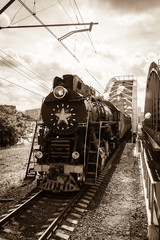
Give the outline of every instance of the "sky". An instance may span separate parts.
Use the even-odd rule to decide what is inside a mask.
[[[145,92],[148,70],[150,65],[153,61],[158,63],[160,50],[160,7],[159,0],[84,0],[15,0],[0,16],[0,27],[15,26],[40,25],[40,23],[34,16],[45,24],[95,23],[92,27],[91,31],[76,32],[62,40],[58,39],[66,34],[73,31],[89,29],[89,25],[73,26],[62,26],[50,27],[49,31],[45,28],[0,28],[0,104],[15,105],[18,110],[22,111],[26,109],[38,108],[41,106],[42,100],[51,90],[54,77],[57,76],[61,77],[65,74],[70,74],[77,75],[87,84],[95,88],[102,94],[109,80],[116,76],[121,76],[132,75],[137,82],[138,104],[144,110]],[[9,0],[0,0],[0,9],[2,9]],[[35,14],[33,16],[22,4],[22,2]]]

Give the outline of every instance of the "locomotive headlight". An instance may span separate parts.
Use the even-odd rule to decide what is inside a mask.
[[[58,86],[54,88],[56,89],[53,90],[53,94],[57,99],[61,99],[68,93],[67,89],[62,86]]]
[[[80,154],[76,151],[72,153],[72,158],[75,159],[75,160],[79,158]]]
[[[37,151],[35,154],[35,156],[37,159],[41,159],[43,157],[43,153],[41,151]]]

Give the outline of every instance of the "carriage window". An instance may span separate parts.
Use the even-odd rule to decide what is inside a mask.
[[[81,89],[82,85],[82,83],[78,81],[77,88],[80,89]]]

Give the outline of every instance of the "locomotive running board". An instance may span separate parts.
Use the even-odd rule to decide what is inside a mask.
[[[42,180],[42,183],[41,181],[38,187],[41,188],[39,189],[55,192],[68,192],[79,191],[80,189],[78,185],[76,183],[73,177],[70,174],[69,179],[70,180],[64,181],[61,177],[58,181],[54,180],[46,179]]]

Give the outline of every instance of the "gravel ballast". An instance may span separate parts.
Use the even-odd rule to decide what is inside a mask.
[[[110,239],[115,240],[147,240],[147,220],[145,202],[144,197],[143,188],[140,165],[138,158],[134,156],[135,144],[127,143],[120,159],[116,164],[115,162],[110,170],[109,169],[108,177],[104,179],[105,182],[101,186],[101,191],[99,191],[91,203],[88,211],[85,213],[71,237],[72,240],[106,240]]]

